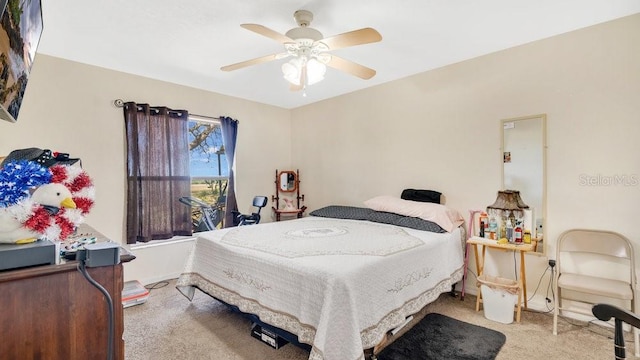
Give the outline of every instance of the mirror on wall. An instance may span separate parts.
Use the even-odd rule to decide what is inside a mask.
[[[532,220],[532,236],[538,240],[537,252],[545,253],[544,238],[546,208],[546,114],[535,115],[502,120],[502,160],[503,164],[502,189],[516,190],[520,191],[521,198],[532,210],[531,214]]]
[[[278,186],[280,191],[287,192],[291,192],[296,191],[297,187],[296,174],[294,171],[281,171],[278,176]]]

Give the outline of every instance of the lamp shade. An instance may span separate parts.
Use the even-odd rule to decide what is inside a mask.
[[[516,201],[517,199],[518,207],[521,209],[528,209],[529,207],[529,206],[525,204],[520,196],[520,192],[516,190],[509,190],[515,193]]]
[[[301,59],[296,57],[287,62],[285,62],[282,66],[283,77],[293,85],[300,85],[302,65],[301,63]]]
[[[513,190],[506,190],[502,191],[498,191],[497,197],[494,203],[488,206],[487,209],[506,210],[513,210],[511,211],[527,209],[530,207],[524,203],[520,196],[519,191]]]
[[[296,57],[282,65],[283,77],[292,84],[298,86],[312,85],[323,80],[326,72],[326,65],[314,58],[306,59],[302,57]],[[306,79],[303,78],[302,73],[304,67],[306,70]],[[304,84],[300,82],[305,82]]]
[[[307,67],[307,85],[311,85],[323,80],[326,72],[326,65],[322,63],[314,58],[308,60],[306,65]]]

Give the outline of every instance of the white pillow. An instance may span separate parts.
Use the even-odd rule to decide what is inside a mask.
[[[436,223],[446,231],[451,232],[457,227],[463,224],[464,220],[458,211],[449,208],[444,205],[433,203],[405,200],[391,196],[378,196],[363,202],[366,206],[374,210],[394,213],[406,216],[419,218]]]

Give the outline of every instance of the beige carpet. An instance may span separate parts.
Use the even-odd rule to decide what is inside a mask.
[[[174,360],[181,359],[250,360],[285,359],[307,360],[308,352],[289,344],[276,351],[250,336],[250,322],[237,314],[232,313],[223,305],[198,291],[192,303],[175,289],[175,280],[169,280],[166,286],[152,290],[148,302],[125,309],[125,360]],[[464,321],[496,330],[505,334],[508,339],[496,359],[502,360],[513,359],[613,359],[613,330],[573,320],[559,320],[559,336],[552,336],[552,315],[526,311],[522,313],[521,323],[503,324],[488,320],[484,316],[482,311],[475,312],[475,297],[468,295],[463,302],[444,293],[439,299],[425,309],[425,313],[436,312]],[[635,359],[631,334],[624,334],[627,345],[627,359]]]

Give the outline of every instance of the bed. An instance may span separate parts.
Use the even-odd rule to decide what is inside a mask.
[[[309,360],[363,360],[365,349],[372,349],[383,340],[388,332],[404,323],[407,318],[438,298],[441,293],[448,292],[463,276],[464,240],[463,221],[459,217],[444,225],[418,217],[376,209],[341,206],[330,206],[312,212],[310,217],[286,221],[212,231],[199,234],[184,270],[175,285],[187,298],[192,299],[196,289],[237,308],[244,313],[254,314],[263,322],[296,335],[299,342],[311,345]]]

